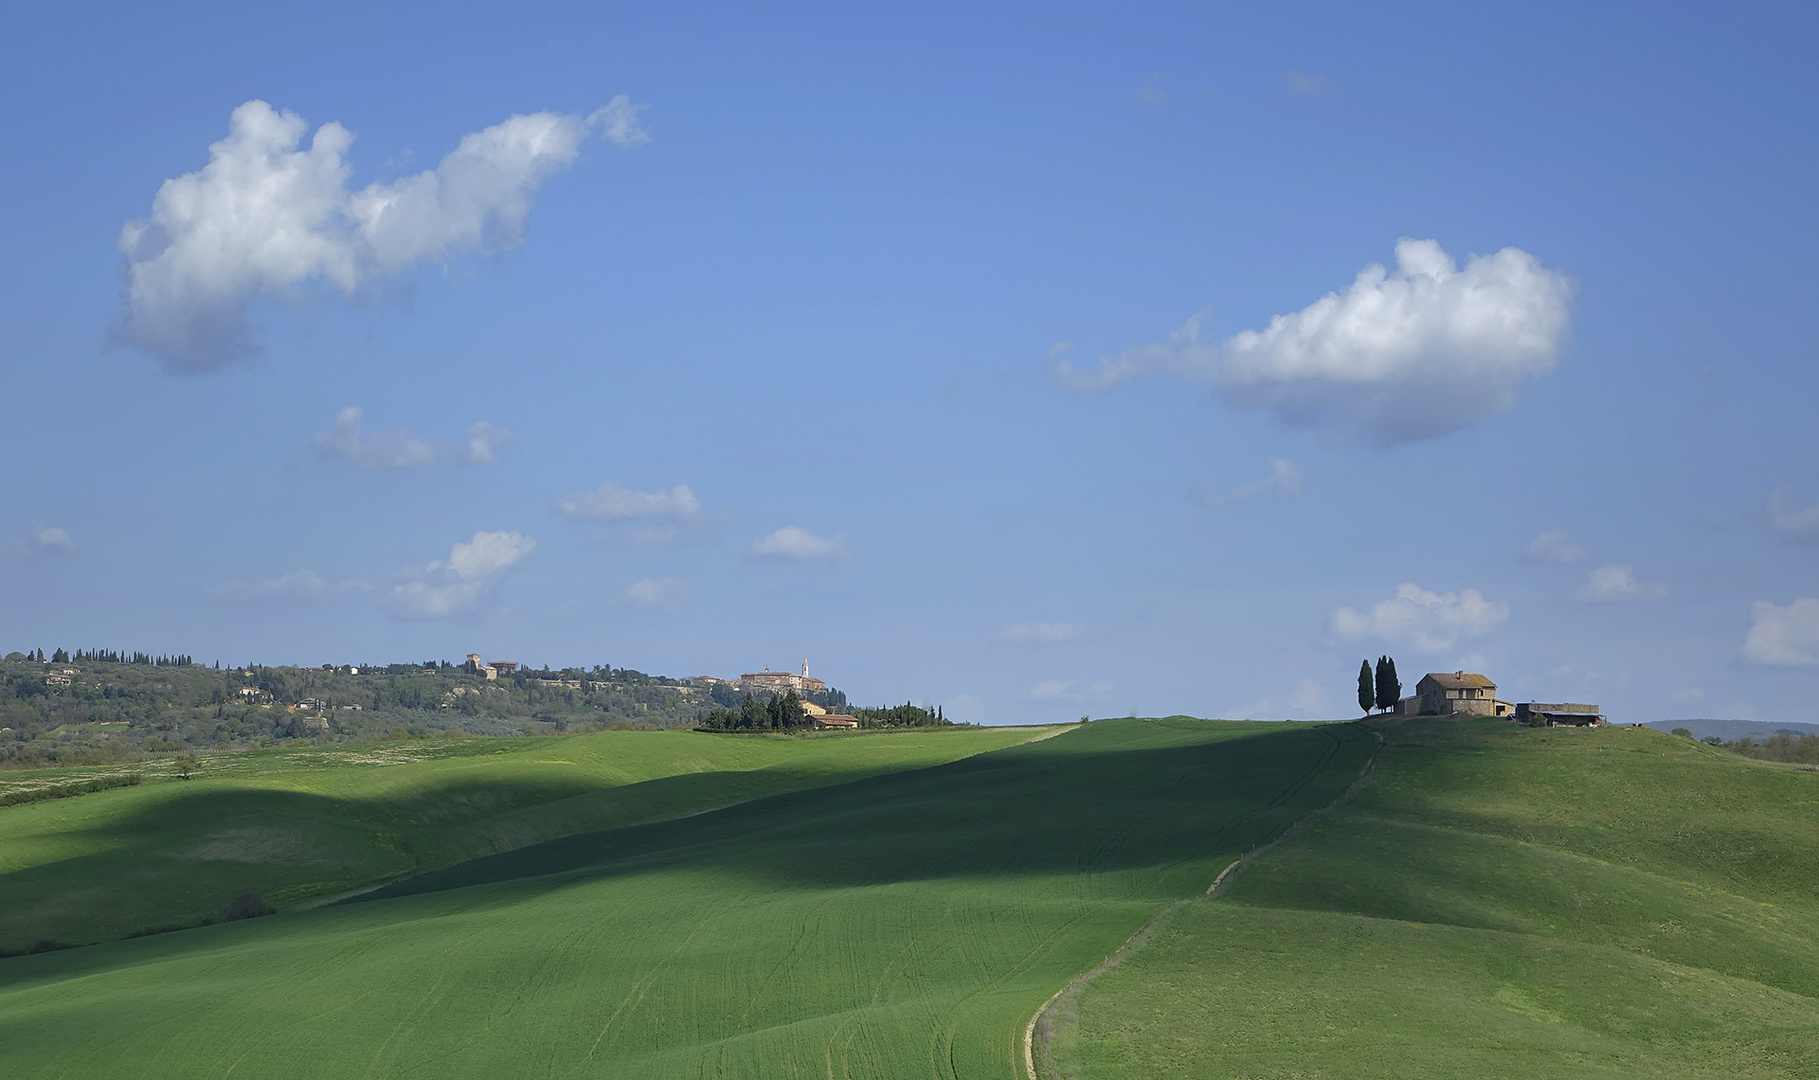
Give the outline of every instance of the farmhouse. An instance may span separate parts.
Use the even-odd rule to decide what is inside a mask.
[[[819,729],[850,729],[859,727],[858,718],[845,714],[823,713],[818,715],[808,715],[806,718],[808,726]]]
[[[1496,699],[1496,684],[1481,674],[1457,671],[1453,673],[1428,673],[1417,684],[1415,697],[1402,702],[1398,710],[1415,715],[1438,715],[1509,716],[1512,706]]]
[[[1596,726],[1605,722],[1598,705],[1577,703],[1547,703],[1529,702],[1516,705],[1515,719],[1524,723],[1540,718],[1549,726]]]

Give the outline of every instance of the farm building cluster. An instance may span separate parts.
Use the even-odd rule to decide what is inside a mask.
[[[1549,726],[1594,726],[1605,722],[1597,704],[1528,702],[1515,704],[1498,699],[1496,684],[1484,675],[1460,670],[1450,673],[1427,673],[1416,685],[1414,695],[1402,698],[1390,715],[1403,716],[1484,716],[1507,717],[1519,722],[1534,723],[1538,721]]]

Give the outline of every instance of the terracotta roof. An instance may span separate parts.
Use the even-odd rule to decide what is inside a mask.
[[[1494,688],[1495,684],[1484,675],[1460,671],[1452,673],[1428,673],[1422,681],[1432,680],[1441,687],[1447,689],[1480,688]]]

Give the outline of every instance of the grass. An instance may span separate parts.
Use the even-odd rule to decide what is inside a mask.
[[[1371,745],[1359,727],[1220,723],[1180,719],[1104,721],[950,763],[784,794],[708,814],[556,840],[401,881],[354,902],[85,949],[0,960],[0,1047],[10,1076],[296,1077],[1019,1077],[1023,1024],[1040,1003],[1170,902],[1201,891],[1222,866],[1347,786]]]
[[[1180,906],[1121,964],[1089,983],[1056,1023],[1050,1078],[1186,1076],[1266,1078],[1578,1077],[1819,1077],[1819,774],[1746,760],[1684,739],[1642,729],[1532,730],[1496,720],[1384,724],[1389,742],[1378,774],[1351,802],[1253,862],[1220,898]]]
[[[805,738],[721,737],[682,732],[612,732],[534,739],[468,739],[206,755],[198,779],[175,780],[168,765],[7,773],[0,798],[27,799],[63,789],[120,783],[145,771],[145,784],[30,805],[0,806],[0,948],[21,951],[40,940],[82,944],[214,918],[235,895],[250,889],[280,909],[304,905],[436,867],[580,832],[667,818],[776,793],[938,763],[1037,737],[1037,729],[961,729]]]

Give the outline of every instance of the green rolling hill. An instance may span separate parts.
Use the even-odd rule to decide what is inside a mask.
[[[685,817],[562,837],[401,880],[352,901],[245,921],[0,961],[0,1054],[8,1077],[278,1077],[1019,1077],[1024,1027],[1036,1007],[1167,905],[1202,891],[1223,866],[1347,788],[1375,743],[1358,725],[1243,724],[1177,719],[1104,721],[954,760],[791,791]],[[816,740],[776,740],[783,748],[821,753]],[[829,741],[836,753],[863,753],[864,740]],[[66,800],[75,806],[137,792],[139,788]],[[484,791],[489,771],[477,763],[467,781]]]
[[[1350,802],[1249,864],[1218,897],[1181,905],[1123,960],[1057,1007],[1044,1080],[1144,1077],[1349,1078],[1819,1077],[1819,772],[1752,761],[1681,738],[1643,729],[1533,730],[1492,720],[1382,724],[1388,743],[1379,772]]]
[[[216,915],[242,890],[252,890],[283,911],[404,876],[574,833],[669,818],[749,799],[901,769],[919,768],[1041,737],[1042,729],[947,729],[788,739],[709,736],[686,732],[603,732],[565,737],[364,744],[205,755],[197,779],[177,781],[165,765],[0,773],[0,794],[145,769],[153,775],[138,787],[0,808],[0,947],[20,952],[38,941],[84,944],[174,925],[192,925]]]

